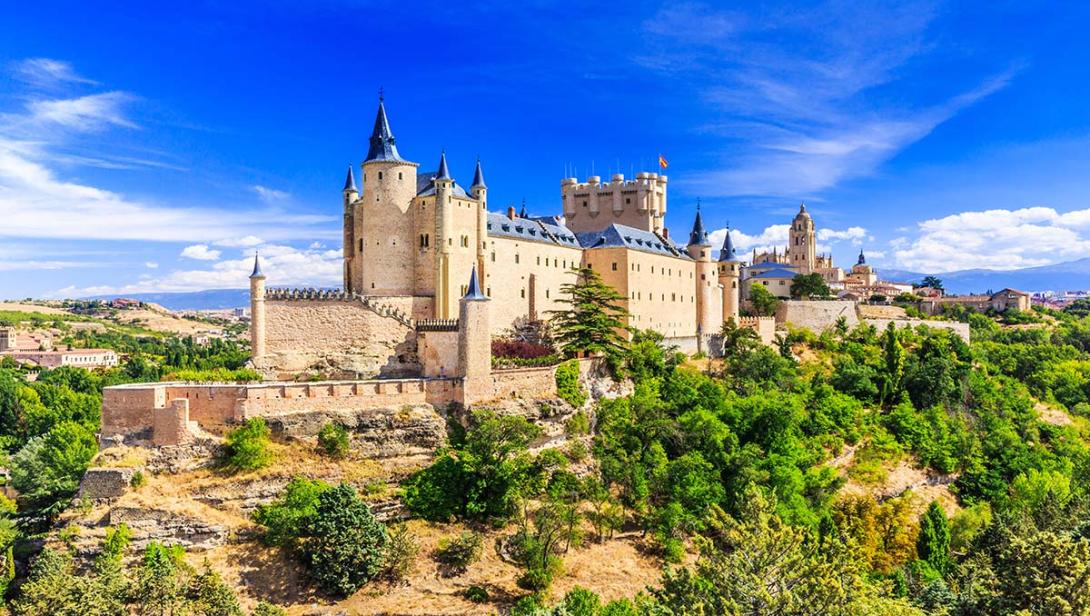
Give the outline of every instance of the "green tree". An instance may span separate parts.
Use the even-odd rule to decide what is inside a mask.
[[[944,287],[941,279],[931,275],[924,277],[918,287],[925,288],[931,288],[940,291],[944,291]]]
[[[70,555],[47,548],[34,559],[27,582],[23,584],[19,596],[12,605],[13,612],[18,616],[81,616],[84,612],[81,596],[84,583],[74,574],[74,566]]]
[[[798,274],[793,279],[790,288],[791,297],[795,299],[809,299],[818,298],[823,299],[831,296],[831,291],[826,283],[820,273],[811,273],[809,274]]]
[[[944,511],[937,501],[932,501],[920,521],[920,528],[917,540],[917,551],[919,558],[927,562],[938,572],[943,575],[949,572],[951,568],[950,544],[951,540],[949,522]]]
[[[326,454],[335,459],[342,459],[346,458],[349,451],[349,435],[347,429],[340,423],[331,422],[323,425],[318,435],[318,441],[319,445]]]
[[[152,542],[147,546],[142,564],[138,572],[133,598],[139,607],[138,613],[148,616],[172,616],[176,614],[184,614],[187,602],[186,591],[193,570],[183,562],[184,550],[179,546],[166,546],[157,542]]]
[[[882,337],[883,365],[883,377],[881,395],[882,402],[888,405],[896,400],[901,390],[901,384],[904,376],[905,354],[897,329],[893,323],[889,323]]]
[[[756,330],[746,327],[740,327],[732,315],[724,321],[720,332],[723,342],[723,356],[735,356],[744,354],[756,348],[760,343],[760,338]]]
[[[370,510],[351,486],[342,484],[320,493],[314,514],[309,518],[306,529],[307,537],[302,548],[315,582],[325,591],[342,596],[350,595],[380,572],[388,537],[385,527],[375,519]]]
[[[255,470],[267,466],[272,460],[269,437],[270,431],[264,419],[260,417],[254,417],[249,419],[241,426],[229,432],[226,437],[227,457],[226,462],[228,467],[238,471]]]
[[[211,569],[210,565],[206,561],[202,572],[195,577],[189,593],[192,597],[193,611],[202,616],[243,616],[243,612],[234,591],[225,583],[220,575]]]
[[[561,285],[559,303],[567,305],[567,309],[550,311],[555,340],[566,355],[571,358],[580,353],[602,354],[618,360],[627,346],[626,332],[628,328],[625,322],[628,314],[622,303],[625,298],[603,281],[592,268],[575,268],[576,281]]]
[[[32,438],[12,459],[11,469],[13,486],[19,492],[20,498],[29,508],[50,514],[55,513],[66,504],[64,500],[73,495],[78,487],[80,479],[97,452],[97,442],[93,433],[85,427],[72,421],[65,421],[54,426],[47,434]]]
[[[282,496],[275,502],[258,506],[253,515],[254,521],[265,527],[264,542],[269,545],[291,548],[295,547],[310,520],[316,513],[320,495],[332,487],[328,484],[319,480],[314,480],[296,476],[289,482]]]
[[[750,305],[757,316],[774,316],[780,304],[780,299],[775,296],[762,285],[758,284],[750,284],[748,293]]]

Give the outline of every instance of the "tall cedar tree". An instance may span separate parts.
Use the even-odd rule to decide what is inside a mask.
[[[568,357],[575,357],[579,352],[592,353],[601,353],[609,357],[618,357],[628,345],[624,334],[628,331],[625,321],[628,314],[621,302],[625,298],[609,285],[603,282],[598,274],[591,268],[575,268],[576,282],[562,284],[560,302],[569,305],[567,309],[550,311],[556,341]]]
[[[917,543],[917,552],[920,559],[927,561],[939,574],[946,575],[951,570],[950,550],[951,536],[948,520],[944,511],[937,501],[933,501],[921,519]]]

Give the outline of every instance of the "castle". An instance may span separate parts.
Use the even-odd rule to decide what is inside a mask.
[[[629,327],[656,330],[683,349],[696,351],[730,318],[739,319],[742,266],[729,235],[717,252],[710,243],[698,208],[686,245],[675,244],[664,225],[667,203],[667,176],[643,171],[630,180],[617,173],[605,182],[598,176],[560,180],[561,216],[532,216],[511,208],[500,214],[488,210],[488,189],[479,159],[467,189],[454,178],[442,151],[435,171],[421,172],[418,163],[402,158],[381,97],[365,159],[360,167],[361,187],[357,187],[355,171],[349,166],[343,190],[343,289],[335,292],[266,290],[257,263],[252,281],[252,344],[255,365],[269,375],[283,375],[308,370],[349,375],[450,374],[456,367],[438,345],[426,341],[459,324],[460,299],[468,293],[473,276],[489,306],[485,337],[499,335],[526,320],[547,319],[550,311],[563,309],[561,287],[574,279],[574,268],[592,268],[623,297]],[[392,323],[369,323],[368,312],[388,318]],[[300,302],[303,298],[324,300],[321,310]]]

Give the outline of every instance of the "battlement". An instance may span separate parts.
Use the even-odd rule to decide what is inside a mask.
[[[615,223],[629,226],[639,229],[659,233],[663,232],[663,218],[666,212],[666,192],[667,176],[649,172],[639,172],[634,180],[626,180],[623,174],[614,174],[609,182],[603,183],[600,176],[592,175],[583,183],[574,178],[566,178],[561,181],[562,204],[567,226],[576,233],[601,230]]]
[[[265,300],[289,301],[349,301],[358,302],[380,316],[391,318],[410,328],[415,327],[415,320],[401,309],[384,303],[376,296],[369,296],[337,289],[327,289],[305,288],[296,289],[278,288],[265,289]]]
[[[742,328],[752,329],[757,333],[763,343],[767,345],[771,345],[775,339],[776,318],[768,317],[740,316],[738,319],[738,326]]]
[[[417,332],[453,332],[458,330],[459,324],[459,319],[425,319],[416,322],[416,328]]]

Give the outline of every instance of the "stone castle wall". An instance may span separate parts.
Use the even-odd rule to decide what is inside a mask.
[[[886,329],[889,323],[894,323],[896,327],[900,328],[915,327],[922,325],[934,329],[944,329],[952,332],[961,338],[967,343],[970,341],[970,327],[968,323],[949,321],[941,321],[905,318],[906,319],[870,318],[865,318],[864,322],[873,326],[880,332]]]
[[[263,373],[275,377],[312,371],[339,377],[408,376],[421,374],[421,367],[417,355],[416,332],[405,320],[383,315],[356,299],[284,299],[270,294],[265,301],[266,353],[257,366]],[[391,305],[407,317],[415,308],[411,298],[389,298]]]
[[[848,301],[830,301],[815,300],[811,301],[782,301],[777,311],[775,318],[777,323],[789,323],[796,327],[807,329],[819,334],[829,328],[834,326],[839,318],[844,318],[849,328],[855,328],[860,322],[856,309],[856,303]]]
[[[188,418],[176,414],[178,426],[158,432],[184,434],[182,427],[186,419],[205,429],[216,431],[252,417],[263,417],[278,420],[308,413],[355,413],[394,409],[425,404],[440,407],[453,403],[471,405],[506,397],[541,398],[555,396],[555,366],[492,372],[484,388],[466,389],[466,378],[389,379],[303,383],[273,382],[246,384],[141,383],[106,387],[103,394],[102,423],[101,434],[103,438],[121,437],[138,441],[151,441],[157,411],[165,423],[168,416],[160,413],[166,409],[188,406]],[[584,377],[599,370],[599,359],[580,360],[580,369]]]

